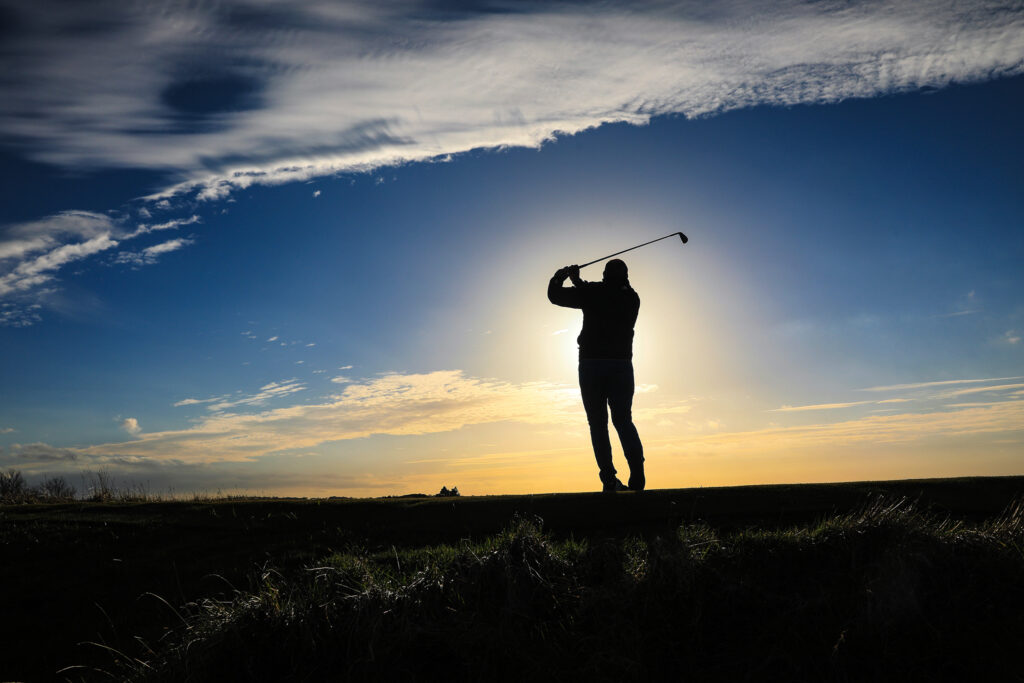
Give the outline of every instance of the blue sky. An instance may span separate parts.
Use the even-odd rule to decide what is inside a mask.
[[[1024,12],[1003,4],[875,3],[852,8],[794,1],[754,10],[743,4],[520,4],[511,13],[486,4],[237,3],[172,6],[164,13],[64,6],[8,8],[11,80],[2,84],[0,248],[0,464],[37,476],[102,469],[156,489],[255,491],[304,495],[376,495],[458,486],[469,494],[592,489],[596,480],[573,375],[578,314],[548,305],[543,291],[553,270],[681,229],[692,242],[654,244],[626,258],[643,303],[636,336],[637,416],[654,487],[1018,473],[1024,460],[1024,234],[1024,140],[1018,118],[1024,99]]]

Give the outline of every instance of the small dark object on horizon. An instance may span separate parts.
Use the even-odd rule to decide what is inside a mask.
[[[442,486],[442,487],[438,494],[436,494],[436,497],[458,497],[461,495],[458,490],[457,486],[452,488],[450,491],[446,486]]]

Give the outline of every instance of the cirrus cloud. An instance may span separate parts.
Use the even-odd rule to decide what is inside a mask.
[[[273,183],[443,156],[477,148],[537,145],[559,133],[573,133],[614,120],[640,124],[659,114],[696,116],[747,106],[829,102],[1021,73],[1024,68],[1024,9],[1016,2],[875,1],[857,4],[792,0],[772,3],[726,2],[517,3],[514,12],[498,1],[443,9],[412,1],[327,3],[311,0],[286,3],[236,0],[213,4],[175,2],[157,7],[110,2],[82,4],[41,1],[11,9],[20,30],[5,37],[6,78],[0,90],[0,133],[20,143],[32,158],[73,167],[128,167],[164,170],[180,179],[155,197],[191,192],[210,200],[255,183]]]
[[[132,168],[164,174],[164,185],[133,210],[144,219],[193,199],[218,200],[251,185],[283,183],[416,161],[439,160],[476,148],[536,147],[551,139],[613,122],[643,124],[658,115],[702,116],[743,107],[824,103],[1024,74],[1024,7],[1009,1],[882,0],[860,3],[784,0],[780,2],[521,2],[511,8],[500,1],[438,7],[420,2],[227,0],[217,3],[128,4],[109,0],[84,4],[41,0],[5,7],[5,21],[16,28],[5,33],[0,88],[0,137],[28,158],[72,169]],[[195,214],[120,232],[104,214],[68,212],[0,231],[0,297],[19,301],[0,312],[0,324],[26,326],[38,320],[39,294],[66,264],[118,246],[125,239],[198,221]],[[116,259],[139,267],[188,242],[184,238],[121,254]]]

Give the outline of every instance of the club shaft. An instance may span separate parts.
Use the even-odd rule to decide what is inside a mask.
[[[639,248],[653,243],[659,241],[678,235],[682,236],[681,232],[675,232],[670,234],[629,248],[580,265],[579,267],[581,268],[609,259],[613,257]]]

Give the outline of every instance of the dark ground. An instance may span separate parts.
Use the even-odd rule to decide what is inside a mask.
[[[487,497],[300,500],[274,499],[191,502],[35,504],[0,506],[0,644],[0,680],[61,680],[54,672],[68,665],[109,666],[110,656],[100,647],[80,643],[100,643],[131,653],[139,648],[135,635],[153,644],[179,621],[174,611],[154,594],[176,607],[200,597],[232,596],[232,587],[247,589],[264,566],[286,571],[307,565],[335,550],[409,548],[477,539],[502,531],[516,514],[540,518],[553,538],[599,539],[671,535],[684,522],[701,521],[722,533],[747,528],[774,529],[800,525],[856,510],[878,494],[915,500],[922,511],[972,522],[993,518],[1024,493],[1023,476],[829,484],[783,485],[649,491],[640,496],[628,492],[610,499],[600,494],[555,494]]]

